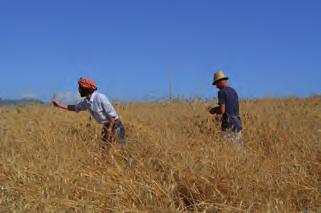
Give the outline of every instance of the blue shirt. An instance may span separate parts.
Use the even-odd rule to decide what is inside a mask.
[[[225,112],[222,117],[222,130],[224,131],[228,129],[232,129],[234,131],[238,132],[242,130],[242,125],[241,120],[239,114],[239,100],[237,92],[232,88],[230,87],[226,87],[228,88],[221,89],[218,93],[218,104],[220,105],[224,105],[225,107]]]
[[[102,124],[108,123],[110,118],[115,118],[116,120],[119,119],[119,118],[114,108],[111,103],[105,95],[95,91],[89,99],[86,98],[76,105],[75,104],[75,108],[76,112],[83,111],[89,111],[90,113],[95,119],[98,123],[104,123]]]

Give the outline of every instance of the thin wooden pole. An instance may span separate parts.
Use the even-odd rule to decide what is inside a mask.
[[[173,67],[169,66],[169,99],[172,100],[173,96],[173,90],[172,83],[173,85],[172,78],[172,68]]]

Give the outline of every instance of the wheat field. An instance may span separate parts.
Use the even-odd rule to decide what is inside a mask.
[[[34,105],[7,107],[0,107],[0,212],[321,212],[321,97],[316,96],[307,98],[266,99],[241,101],[241,115],[244,126],[243,134],[245,147],[241,149],[236,145],[225,142],[221,137],[219,119],[209,115],[206,111],[207,106],[214,103],[200,101],[146,102],[127,103],[115,105],[126,128],[128,144],[124,146],[117,144],[103,148],[99,139],[101,126],[95,123],[86,112],[78,113],[62,111],[48,106]]]

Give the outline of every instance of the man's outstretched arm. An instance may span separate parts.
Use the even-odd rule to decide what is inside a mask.
[[[52,103],[53,106],[58,108],[70,111],[76,111],[75,106],[76,105],[67,105],[61,104],[56,101],[53,100]]]

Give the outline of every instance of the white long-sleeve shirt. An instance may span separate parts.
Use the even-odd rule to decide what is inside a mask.
[[[83,111],[89,111],[90,113],[95,119],[98,123],[108,123],[109,119],[112,117],[116,119],[116,120],[119,119],[118,115],[115,110],[108,98],[105,95],[95,91],[92,95],[89,100],[86,98],[82,100],[82,101],[75,105],[75,108],[76,112]]]

